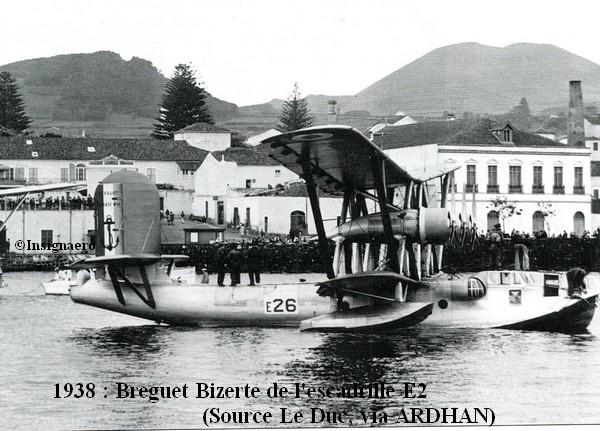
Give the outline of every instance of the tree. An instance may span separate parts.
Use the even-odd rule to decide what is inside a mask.
[[[515,215],[520,215],[522,211],[521,209],[517,208],[516,204],[512,202],[508,202],[507,198],[504,196],[496,196],[496,198],[491,201],[487,209],[491,209],[497,212],[500,220],[502,221],[502,230],[505,231],[505,220]]]
[[[531,128],[532,122],[532,116],[530,108],[527,99],[524,97],[522,97],[518,105],[512,108],[510,112],[507,114],[509,121],[520,128],[527,129]]]
[[[32,121],[28,117],[25,112],[23,100],[18,91],[18,86],[15,80],[9,72],[0,72],[0,126],[20,132],[28,128]]]
[[[282,132],[288,132],[312,126],[314,124],[315,118],[310,113],[305,98],[301,98],[297,83],[295,83],[293,92],[286,102],[284,104],[279,119],[278,130]]]
[[[165,93],[162,98],[160,109],[159,123],[156,124],[152,136],[161,139],[171,139],[175,132],[188,126],[197,123],[205,123],[214,124],[211,114],[207,111],[206,100],[207,95],[205,91],[197,82],[195,76],[195,72],[190,65],[183,64],[179,64],[175,69],[173,76],[166,85]]]
[[[542,202],[538,202],[538,211],[543,215],[545,223],[546,231],[550,233],[550,226],[549,219],[553,217],[556,213],[556,211],[553,207],[551,203]]]

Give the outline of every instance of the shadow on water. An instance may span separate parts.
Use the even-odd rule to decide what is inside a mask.
[[[168,328],[155,325],[149,325],[145,326],[131,326],[115,328],[89,329],[82,329],[76,334],[69,337],[69,341],[71,341],[77,345],[92,349],[95,354],[99,354],[103,356],[122,357],[131,358],[140,361],[149,359],[161,353],[163,343],[161,340],[165,331]]]
[[[431,333],[424,334],[418,330],[414,329],[391,335],[335,334],[324,335],[319,346],[308,349],[306,359],[292,361],[286,365],[290,377],[301,380],[311,379],[327,381],[333,384],[346,384],[351,381],[361,384],[386,380],[392,373],[395,380],[400,378],[406,371],[411,363],[422,357],[432,358],[436,356],[443,355],[448,344],[464,346],[465,342],[457,342],[457,335],[452,333],[441,334]]]

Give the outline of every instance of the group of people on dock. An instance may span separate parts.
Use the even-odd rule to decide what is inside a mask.
[[[235,286],[241,283],[241,268],[245,262],[249,276],[249,286],[254,286],[260,283],[260,275],[262,255],[259,242],[251,242],[244,253],[240,244],[233,244],[233,248],[230,244],[219,244],[216,258],[217,280],[219,286],[224,286],[225,275],[228,270],[231,278],[230,286]]]

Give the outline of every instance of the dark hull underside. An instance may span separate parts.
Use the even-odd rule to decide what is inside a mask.
[[[318,317],[310,320],[310,325],[301,324],[301,331],[320,332],[346,332],[359,333],[392,332],[395,330],[415,326],[427,318],[432,312],[433,308],[433,304],[428,304],[408,314],[402,315],[404,313],[393,313],[394,307],[362,307],[353,311],[335,312],[329,315]],[[357,325],[354,321],[357,318],[366,315],[373,315],[372,322],[365,322],[361,325]],[[383,309],[383,314],[374,313],[374,308]]]
[[[594,315],[598,294],[585,299],[581,299],[573,304],[565,307],[558,311],[538,317],[508,325],[500,326],[496,328],[503,329],[508,329],[570,333],[580,333],[585,332],[591,321]]]

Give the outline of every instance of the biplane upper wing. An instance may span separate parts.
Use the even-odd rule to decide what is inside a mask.
[[[53,184],[49,184],[28,186],[5,189],[0,190],[0,197],[16,196],[31,193],[38,193],[57,190],[71,189],[83,186],[83,184],[73,183],[57,183]]]
[[[432,179],[440,177],[456,170],[461,167],[457,164],[440,163],[442,164],[438,164],[428,165],[423,168],[419,168],[408,170],[409,175],[414,178],[418,182],[426,182]]]
[[[345,126],[318,126],[275,136],[264,140],[257,148],[300,176],[304,176],[303,165],[308,162],[318,187],[323,190],[330,193],[336,193],[346,190],[367,190],[376,188],[376,180],[374,176],[373,161],[381,160],[383,163],[381,167],[386,187],[392,187],[412,181],[419,181],[391,160],[386,154],[355,128]]]

